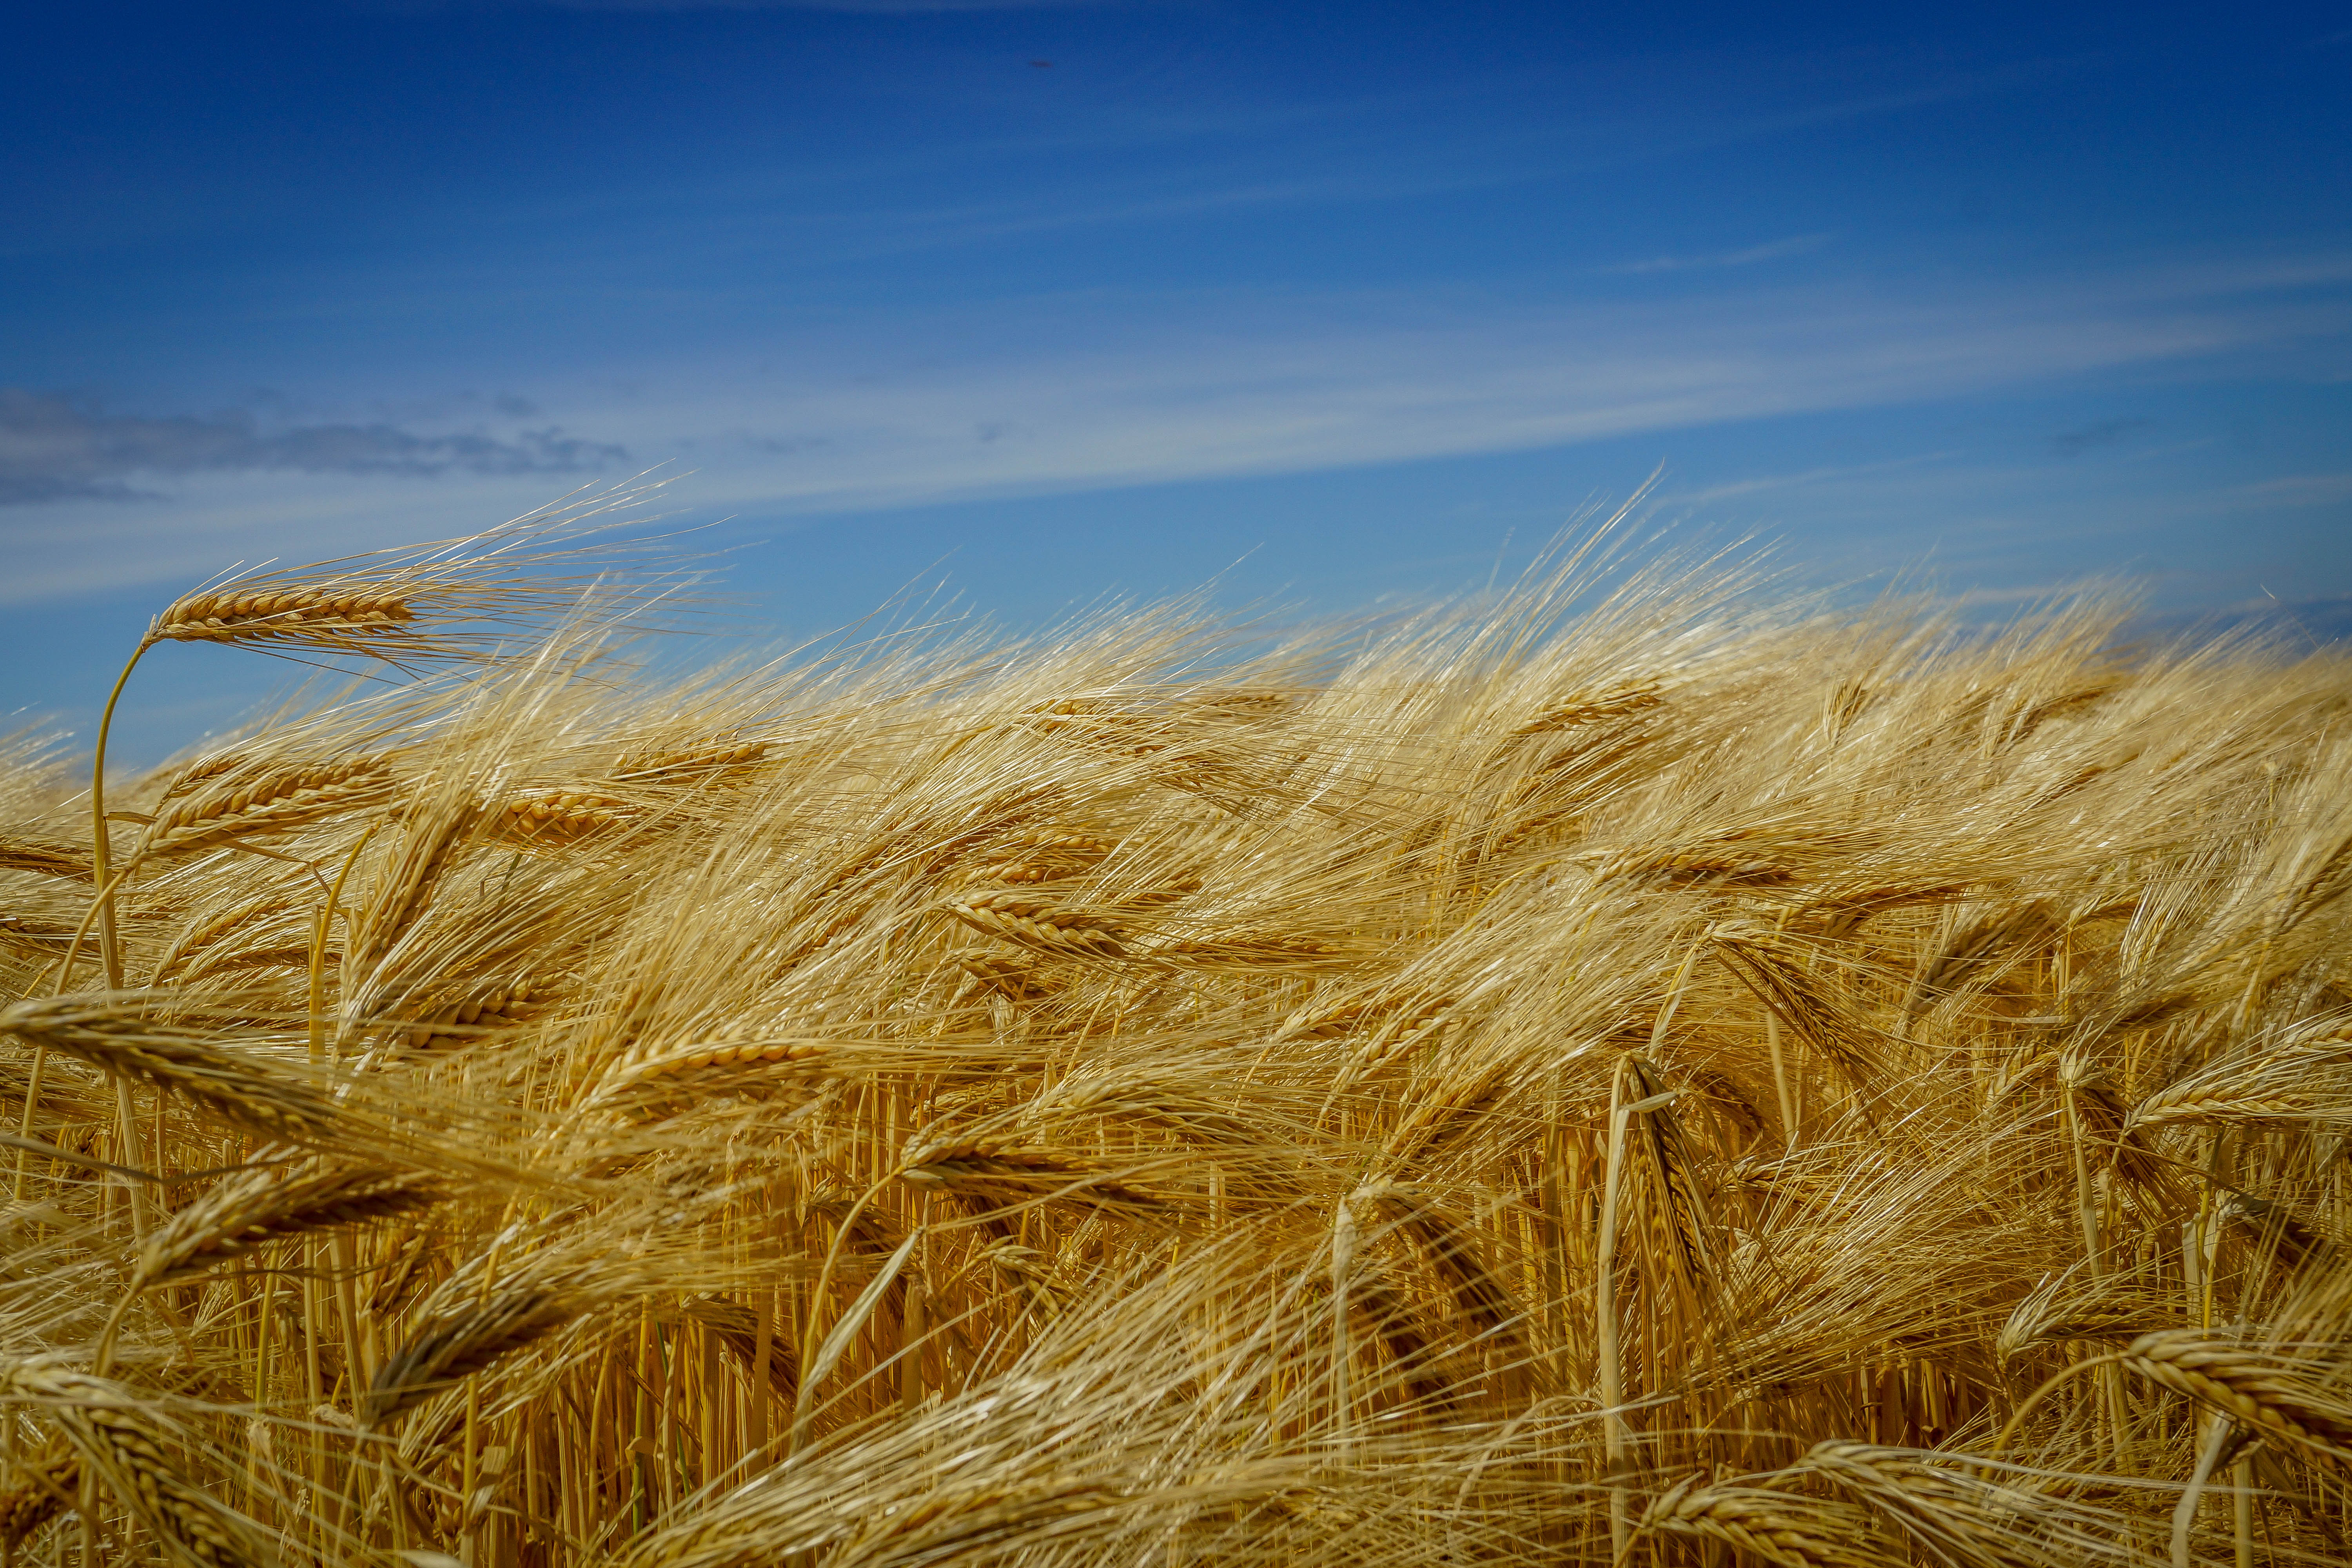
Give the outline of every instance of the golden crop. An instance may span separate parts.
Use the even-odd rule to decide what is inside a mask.
[[[1775,605],[1736,574],[1552,560],[1514,589],[1391,624],[1276,637],[1180,605],[1106,613],[1027,640],[908,632],[684,679],[635,675],[615,657],[630,601],[501,585],[480,547],[224,584],[165,610],[148,639],[411,658],[425,674],[270,721],[93,801],[28,741],[0,773],[0,1174],[10,1193],[0,1294],[0,1544],[21,1563],[467,1563],[484,1568],[933,1568],[950,1564],[2165,1564],[2343,1561],[2352,1425],[2352,683],[2343,661],[2218,640],[2125,647],[2114,606],[2074,601],[1974,631],[1916,604],[1845,614]]]

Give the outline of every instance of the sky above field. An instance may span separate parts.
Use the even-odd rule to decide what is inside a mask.
[[[983,1],[83,4],[20,12],[0,61],[0,600],[1,710],[85,717],[152,608],[232,562],[308,558],[473,531],[584,487],[673,475],[658,504],[726,556],[753,626],[787,638],[850,621],[906,584],[945,579],[966,605],[1022,626],[1112,592],[1152,597],[1216,581],[1219,599],[1346,610],[1485,583],[1577,515],[1656,479],[1652,515],[1685,538],[1757,536],[1798,581],[1868,589],[1901,574],[1999,605],[2093,574],[2128,577],[2169,612],[2270,608],[2341,630],[2352,584],[2352,6],[1618,5],[1179,0],[1024,5]],[[283,672],[215,649],[171,649],[131,697],[132,726],[164,745],[222,721]]]

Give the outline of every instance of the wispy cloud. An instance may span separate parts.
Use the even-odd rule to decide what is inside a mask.
[[[2352,500],[2352,472],[2331,472],[2284,476],[2246,486],[2238,493],[2242,500],[2264,506],[2293,507],[2339,504]]]
[[[72,500],[160,500],[142,485],[159,477],[213,472],[289,470],[314,474],[415,477],[457,473],[483,476],[578,473],[599,468],[627,456],[619,445],[567,437],[559,426],[522,430],[505,439],[477,432],[424,436],[388,423],[298,425],[267,429],[251,412],[156,417],[110,412],[95,400],[61,393],[0,387],[0,506]]]
[[[1540,71],[1348,97],[1273,101],[1214,89],[1146,58],[1074,64],[1044,99],[1026,91],[1046,74],[990,62],[984,131],[942,142],[802,154],[773,169],[727,167],[722,178],[698,180],[689,169],[621,186],[499,196],[469,216],[512,258],[550,245],[564,254],[548,268],[569,272],[583,264],[575,225],[595,224],[592,258],[604,266],[677,265],[682,253],[730,267],[750,257],[786,272],[1126,227],[1160,226],[1180,235],[1200,224],[1290,216],[1321,206],[1393,205],[1473,193],[1553,187],[1832,125],[2014,90],[2063,68],[2042,61],[1938,77],[1893,90],[1858,91],[1836,78],[1804,77],[1662,114],[1651,79],[1594,72],[1586,100]],[[1842,237],[1825,233],[1785,237],[1717,253],[1639,257],[1596,272],[1633,274],[1738,268],[1815,252]],[[877,113],[918,116],[975,90],[961,57],[952,67],[910,72],[877,103]]]
[[[1828,244],[1832,237],[1822,234],[1790,237],[1740,249],[1696,256],[1664,256],[1599,268],[1601,272],[1611,274],[1643,274],[1703,269],[1739,268],[1810,253]]]
[[[1697,507],[1775,490],[1808,488],[1892,474],[1947,461],[1957,455],[1949,450],[1915,454],[1867,464],[1819,467],[1797,472],[1756,476],[1715,484],[1694,489],[1665,491],[1658,497],[1663,505]]]
[[[2168,289],[2126,275],[1942,298],[1869,295],[1852,289],[1754,290],[1641,306],[1434,310],[1398,300],[1205,297],[1188,300],[1085,299],[1038,304],[958,361],[920,346],[924,325],[908,321],[906,344],[801,344],[792,374],[756,378],[698,368],[650,376],[642,394],[565,411],[575,426],[622,431],[639,452],[677,449],[738,504],[791,510],[859,510],[957,499],[1280,472],[1528,448],[1830,409],[1883,406],[2131,368],[2143,374],[2238,353],[2297,354],[2352,331],[2352,298],[2265,294],[2245,275],[2220,268]],[[782,455],[698,437],[698,431],[740,430],[795,448]]]
[[[2143,417],[2107,419],[2058,432],[2050,437],[2051,448],[2061,458],[2077,458],[2087,452],[2117,445],[2151,427],[2153,421]]]
[[[415,531],[421,509],[522,510],[545,498],[546,475],[593,468],[622,454],[695,472],[680,495],[718,513],[782,518],[1357,467],[1646,437],[1671,456],[1671,431],[2021,389],[2048,393],[2078,377],[2127,373],[2138,382],[2257,363],[2288,368],[2327,363],[2352,325],[2352,294],[2320,280],[2352,279],[2352,258],[2009,281],[2000,289],[1727,288],[1671,301],[1575,306],[1393,295],[1257,292],[1059,296],[1006,307],[983,333],[962,319],[898,314],[812,329],[528,390],[554,423],[536,431],[436,435],[403,424],[262,426],[247,416],[144,419],[22,393],[0,406],[0,469],[19,502],[5,597],[24,597],[138,571],[171,572],[170,551],[257,541],[278,528]],[[1698,505],[1767,488],[1889,483],[1898,476],[1858,469],[1762,478],[1675,499]],[[172,508],[94,506],[88,498],[122,494],[149,474],[180,475]],[[2335,479],[2324,475],[2268,504],[2333,499]],[[2065,432],[2084,450],[2126,429]],[[1980,532],[1985,549],[2009,549],[1993,520]]]

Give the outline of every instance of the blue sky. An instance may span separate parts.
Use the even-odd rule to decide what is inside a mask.
[[[2318,626],[2344,620],[2352,563],[2352,6],[2115,6],[1238,3],[966,4],[424,3],[121,5],[93,2],[20,16],[0,65],[0,535],[4,708],[83,716],[152,607],[231,561],[313,557],[466,531],[663,465],[668,508],[713,528],[758,623],[796,637],[854,618],[907,581],[944,574],[969,604],[1017,626],[1112,591],[1153,596],[1218,578],[1220,596],[1342,610],[1483,580],[1593,500],[1623,497],[1663,464],[1656,515],[1685,531],[1762,535],[1801,582],[1870,584],[1908,571],[1995,605],[2090,575],[2126,575],[2178,612],[2285,604]],[[223,721],[283,671],[177,648],[134,693],[134,722],[162,745]]]

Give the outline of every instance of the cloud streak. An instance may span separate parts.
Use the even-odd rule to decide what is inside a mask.
[[[110,412],[94,400],[61,393],[0,387],[0,506],[63,501],[113,501],[162,499],[143,485],[159,477],[273,470],[373,477],[558,475],[594,471],[627,457],[620,445],[566,437],[559,426],[523,430],[506,439],[477,432],[423,436],[388,423],[306,425],[267,430],[250,412],[155,417]]]
[[[1624,305],[1433,311],[1400,300],[1280,298],[1044,304],[959,362],[911,343],[800,344],[790,374],[757,377],[698,369],[650,376],[637,395],[566,412],[578,426],[623,431],[640,452],[675,451],[730,504],[796,511],[872,510],[964,499],[1287,472],[1540,447],[1820,411],[1885,406],[2117,372],[2162,375],[2231,359],[2321,357],[2352,328],[2352,257],[2291,269],[2284,289],[2271,269],[2021,285],[2007,292],[1906,298],[1823,288]]]
[[[1647,461],[1685,448],[1672,433],[1773,418],[2063,385],[2081,377],[2129,376],[2133,384],[2259,367],[2300,374],[2335,362],[2352,326],[2352,255],[2134,270],[1957,289],[1748,288],[1698,299],[1575,305],[1265,292],[1056,296],[1005,308],[984,332],[948,316],[851,319],[528,389],[553,426],[502,437],[426,435],[396,425],[260,427],[249,417],[142,419],[38,394],[0,397],[0,492],[13,497],[12,599],[121,579],[124,568],[164,575],[177,560],[274,544],[286,529],[335,532],[355,548],[424,531],[423,512],[519,512],[548,499],[546,476],[592,469],[623,454],[695,477],[677,493],[698,509],[769,520],[1294,473],[1644,437]],[[94,505],[154,474],[180,475],[172,507]],[[2094,447],[2108,432],[2087,426],[2051,449]]]
[[[1811,253],[1828,244],[1831,236],[1818,234],[1794,237],[1732,251],[1692,257],[1665,256],[1600,268],[1603,274],[1638,275],[1700,269],[1735,268]]]
[[[2118,445],[2152,427],[2153,421],[2142,416],[2105,420],[2059,432],[2050,437],[2050,447],[2059,457],[2069,458],[2078,458],[2088,452]]]

